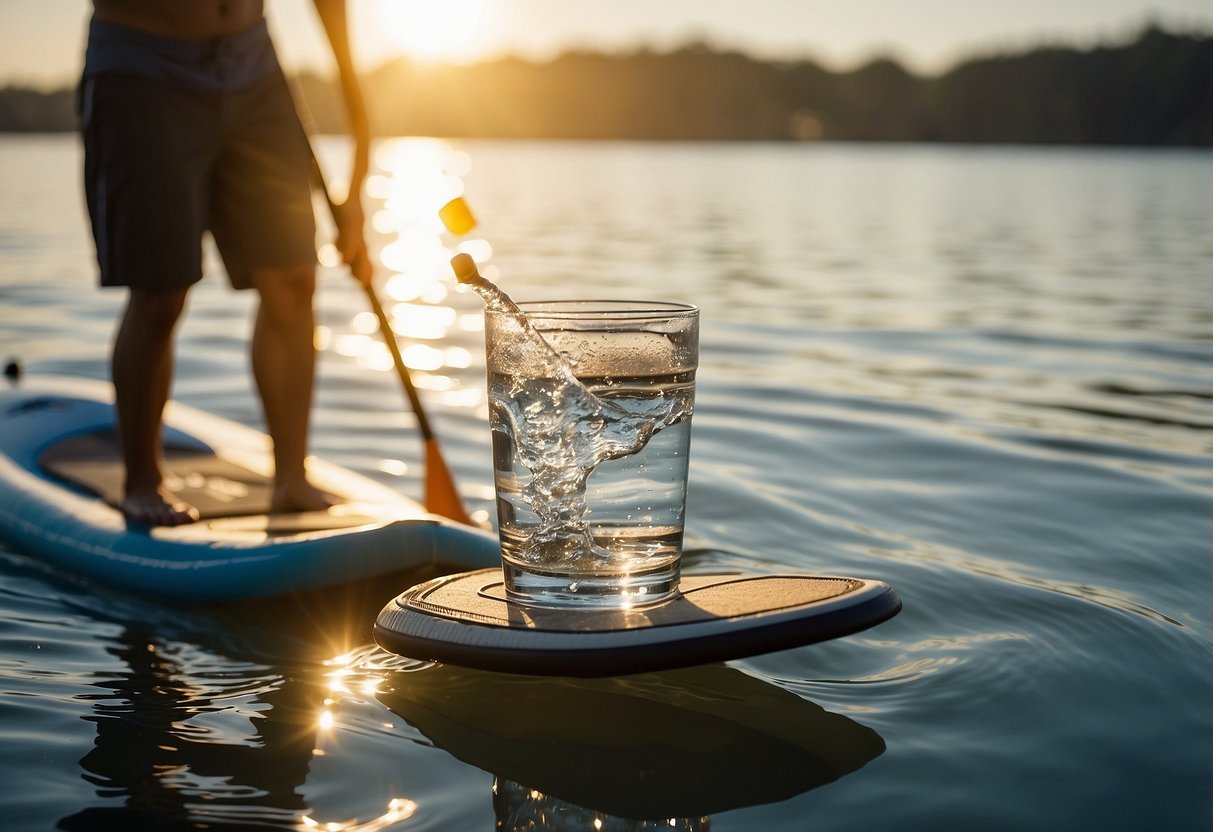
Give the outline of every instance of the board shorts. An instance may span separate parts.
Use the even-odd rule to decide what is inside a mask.
[[[234,288],[250,288],[255,269],[305,267],[316,263],[315,226],[311,193],[311,152],[264,24],[230,38],[202,43],[179,41],[94,21],[78,98],[84,146],[85,191],[102,284],[156,292],[180,291],[203,277],[203,237],[209,230]]]

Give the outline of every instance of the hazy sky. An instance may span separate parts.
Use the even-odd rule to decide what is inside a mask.
[[[420,57],[472,60],[509,52],[545,58],[570,45],[618,49],[642,43],[661,48],[695,37],[773,57],[809,56],[833,68],[852,67],[877,54],[891,54],[916,71],[934,72],[973,52],[1029,47],[1045,40],[1084,44],[1126,37],[1150,19],[1176,25],[1213,29],[1213,0],[843,0],[415,0],[348,0],[355,22],[355,46],[364,65],[373,65],[403,50]],[[25,82],[43,86],[71,80],[79,71],[86,23],[92,5],[87,0],[0,0],[0,83]],[[310,0],[267,0],[268,13],[285,64],[327,66],[324,41]]]

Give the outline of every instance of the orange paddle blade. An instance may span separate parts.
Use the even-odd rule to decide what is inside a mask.
[[[425,508],[430,512],[467,525],[475,525],[466,511],[456,489],[455,485],[435,438],[425,441],[425,473],[424,494]]]

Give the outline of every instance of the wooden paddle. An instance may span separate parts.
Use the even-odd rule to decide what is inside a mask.
[[[468,525],[476,525],[467,514],[409,371],[401,355],[393,329],[382,304],[373,287],[371,277],[374,267],[364,252],[350,267],[353,275],[363,287],[379,325],[380,331],[392,357],[396,371],[417,421],[423,439],[425,452],[424,505],[428,511]],[[314,176],[324,194],[335,224],[340,227],[339,209],[332,198],[313,148],[312,161]]]
[[[467,514],[408,369],[402,358],[393,329],[373,286],[372,279],[374,267],[364,252],[350,266],[353,275],[363,287],[379,325],[380,331],[392,357],[395,368],[411,407],[417,419],[424,444],[425,463],[423,504],[428,511],[468,525],[476,525]],[[340,210],[334,201],[315,152],[312,139],[316,132],[315,124],[305,98],[295,86],[288,81],[298,122],[309,151],[315,180],[323,192],[335,225],[340,228]]]

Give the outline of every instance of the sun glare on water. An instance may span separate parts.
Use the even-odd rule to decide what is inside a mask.
[[[372,158],[372,172],[365,184],[365,204],[373,234],[368,238],[377,270],[376,290],[382,301],[404,362],[416,387],[440,394],[443,402],[453,407],[478,407],[483,393],[479,385],[464,388],[458,374],[472,365],[472,355],[466,347],[446,342],[453,334],[482,331],[482,314],[462,315],[447,297],[456,284],[449,260],[458,251],[472,254],[482,264],[486,277],[494,273],[491,245],[486,239],[447,232],[439,214],[444,205],[464,193],[463,177],[471,170],[470,155],[440,140],[414,137],[383,139],[376,145]],[[385,372],[393,371],[394,360],[382,336],[379,321],[371,311],[360,311],[351,317],[345,332],[318,328],[317,347],[353,359],[360,365]],[[322,262],[336,269],[339,256],[331,245]]]
[[[401,53],[410,58],[425,61],[459,60],[474,57],[479,41],[486,31],[490,0],[379,0],[374,9],[380,25],[380,35]]]

